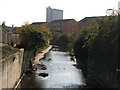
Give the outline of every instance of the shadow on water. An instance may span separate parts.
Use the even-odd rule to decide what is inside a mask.
[[[42,68],[38,67],[37,71],[34,72],[34,74],[25,75],[20,85],[19,84],[19,88],[78,88],[82,86],[83,86],[87,85],[85,83],[85,79],[82,73],[81,69],[78,69],[72,65],[77,63],[70,60],[71,57],[67,54],[68,53],[64,51],[64,52],[60,50],[57,48],[53,48],[50,52],[45,55],[45,57],[40,60],[41,63],[46,66],[47,69],[46,70],[42,70],[40,69]],[[48,76],[47,77],[43,77],[39,76],[39,73],[48,73]]]
[[[40,88],[44,85],[43,84],[39,82],[36,78],[36,75],[35,74],[31,74],[29,75],[25,75],[23,79],[18,87],[19,88]],[[18,88],[18,90],[19,90],[19,89]]]

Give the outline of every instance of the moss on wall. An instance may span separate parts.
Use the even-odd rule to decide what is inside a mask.
[[[19,51],[20,50],[11,46],[5,45],[6,46],[2,46],[2,61],[6,59],[7,57]]]

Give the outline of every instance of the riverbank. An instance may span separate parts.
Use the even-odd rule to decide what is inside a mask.
[[[45,54],[49,52],[49,51],[52,47],[52,45],[50,45],[45,49],[41,51],[41,52],[36,54],[34,60],[33,58],[33,63],[32,64],[36,66],[36,65],[40,64],[40,63],[39,59],[43,58]],[[18,88],[18,87],[22,80],[25,75],[25,73],[23,73],[23,74],[19,80],[16,86],[15,85],[15,89]],[[32,52],[33,52],[33,51],[32,50]],[[27,56],[26,55],[26,57],[27,57]],[[28,61],[29,61],[29,60],[28,59]],[[24,66],[24,68],[25,68],[25,67]]]
[[[41,64],[39,60],[39,59],[43,58],[45,54],[49,52],[49,51],[52,47],[52,45],[49,45],[48,48],[45,49],[40,52],[41,53],[36,54],[35,59],[34,58],[33,63],[34,65]]]

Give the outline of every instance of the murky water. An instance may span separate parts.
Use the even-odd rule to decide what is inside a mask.
[[[19,87],[24,88],[61,88],[74,87],[74,88],[78,86],[85,85],[85,80],[82,74],[82,71],[81,70],[76,68],[76,67],[72,65],[77,63],[70,60],[70,56],[65,52],[51,50],[48,54],[47,54],[45,59],[41,59],[42,64],[45,64],[47,68],[46,70],[41,70],[40,67],[35,72],[35,74],[25,75],[25,76],[20,85],[19,86]],[[43,77],[39,76],[39,73],[44,73],[42,72],[47,73],[48,73],[48,77]]]

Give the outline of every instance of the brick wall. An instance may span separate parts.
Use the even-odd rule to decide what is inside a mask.
[[[72,20],[70,21],[66,24],[67,29],[65,30],[67,30],[66,33],[71,34],[72,34],[78,31],[78,23],[76,21]]]
[[[59,32],[63,34],[72,34],[77,32],[78,30],[78,21],[77,23],[74,19],[70,19],[66,20],[68,19],[64,20],[65,19],[62,20],[54,21],[49,25],[50,27],[51,32],[54,33]]]

